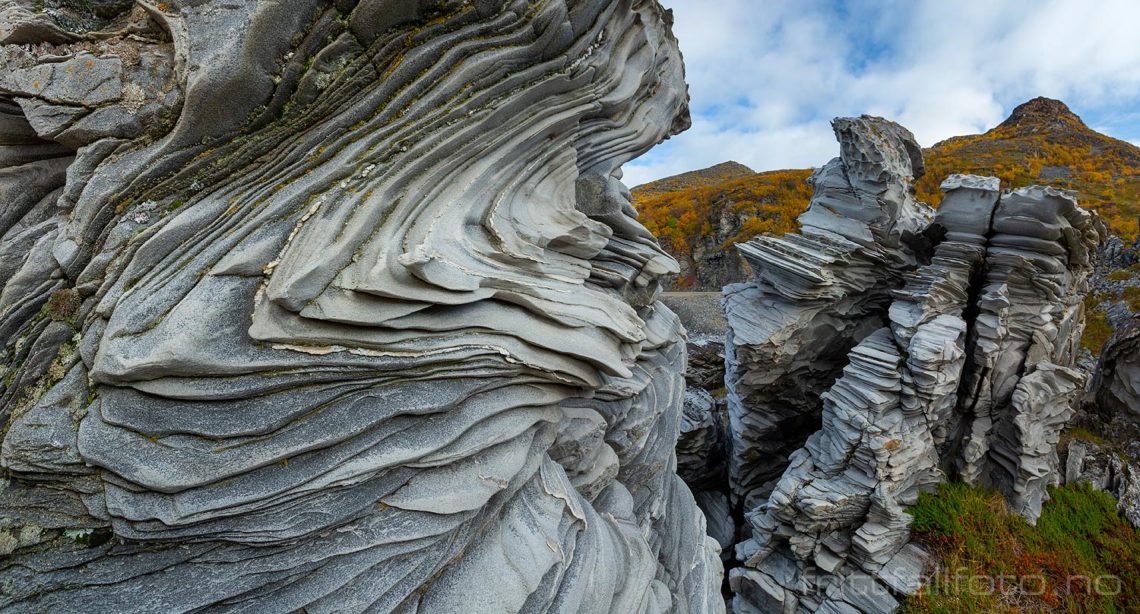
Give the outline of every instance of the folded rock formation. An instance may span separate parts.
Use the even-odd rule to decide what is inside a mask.
[[[689,491],[677,476],[674,449],[681,418],[685,348],[677,318],[657,301],[659,279],[677,267],[636,220],[619,167],[687,125],[687,96],[670,14],[652,0],[453,1],[373,0],[221,3],[0,1],[0,342],[3,487],[0,492],[0,609],[11,611],[723,612],[719,552]]]
[[[726,288],[725,304],[731,330],[726,349],[734,457],[732,489],[749,523],[752,534],[735,548],[743,566],[730,570],[735,612],[886,612],[920,586],[925,554],[910,542],[907,510],[921,491],[950,476],[1002,490],[1013,510],[1035,521],[1049,486],[1060,482],[1056,444],[1083,388],[1084,376],[1074,368],[1093,253],[1106,232],[1096,216],[1080,208],[1070,193],[1034,186],[1000,194],[997,178],[953,175],[941,185],[946,196],[931,223],[925,206],[913,202],[909,182],[922,168],[917,148],[907,132],[885,120],[867,117],[834,122],[843,153],[813,176],[816,191],[799,235],[760,238],[740,247],[758,273],[755,282]]]

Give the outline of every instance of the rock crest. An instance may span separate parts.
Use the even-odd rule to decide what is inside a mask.
[[[1084,123],[1063,101],[1042,97],[1036,97],[1014,108],[1009,117],[1000,124],[997,128],[1034,129],[1047,129],[1051,127],[1085,127]]]

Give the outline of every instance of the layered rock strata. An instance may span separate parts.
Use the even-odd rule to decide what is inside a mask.
[[[838,119],[832,124],[841,146],[841,156],[829,162],[808,180],[816,188],[808,210],[800,217],[801,233],[781,236],[762,236],[738,247],[757,273],[754,282],[726,286],[724,304],[729,330],[725,347],[727,392],[732,431],[731,485],[733,497],[750,510],[767,498],[786,465],[789,455],[820,427],[821,395],[841,374],[849,349],[883,325],[891,289],[898,286],[902,273],[917,263],[912,247],[934,214],[929,207],[914,200],[909,182],[924,172],[920,150],[909,131],[884,119],[866,117]]]
[[[871,241],[884,233],[865,233],[866,243],[851,251],[894,254],[893,266],[874,270],[879,278],[835,293],[834,285],[852,274],[815,266],[823,250],[799,251],[801,266],[775,247],[807,243],[800,237],[764,238],[741,248],[756,264],[758,281],[726,291],[733,351],[750,359],[729,364],[734,443],[750,444],[747,428],[756,424],[770,425],[766,435],[776,437],[783,408],[769,409],[783,391],[818,386],[798,399],[818,400],[822,426],[792,453],[766,501],[750,506],[748,490],[738,490],[752,534],[736,548],[743,565],[731,571],[735,612],[881,612],[895,609],[899,596],[919,588],[925,555],[909,542],[909,507],[921,491],[950,475],[1003,491],[1012,509],[1034,521],[1051,484],[1060,482],[1056,445],[1083,386],[1083,375],[1073,368],[1083,321],[1083,301],[1092,267],[1090,256],[1105,234],[1097,217],[1079,208],[1070,194],[1036,186],[999,194],[997,179],[954,175],[942,185],[946,195],[933,222],[926,230],[910,224],[912,208],[889,208],[881,199],[863,201],[864,209],[826,207],[828,214],[845,213],[851,221],[831,221],[834,229],[857,227],[897,211],[899,224],[937,244],[930,250],[910,239],[887,247]],[[835,383],[801,378],[786,357],[767,364],[747,341],[761,339],[760,352],[774,345],[752,332],[778,317],[792,324],[783,330],[801,331],[854,305],[869,306],[858,313],[870,333],[853,335],[850,328],[820,328],[804,351],[810,358],[822,348],[855,346],[841,358]],[[819,296],[827,291],[837,298],[829,303],[792,301],[796,296]],[[804,214],[805,233],[818,232],[807,225],[825,216]],[[857,274],[863,271],[857,258],[845,257]],[[749,450],[733,450],[747,467]],[[770,405],[747,405],[748,399],[765,399]],[[737,337],[738,326],[751,336]]]
[[[420,611],[721,612],[719,552],[689,491],[675,473],[686,352],[678,319],[656,300],[661,277],[678,269],[635,218],[619,166],[687,125],[686,92],[670,15],[653,0],[451,1],[376,0],[278,3],[122,2],[78,3],[13,0],[0,5],[0,245],[0,320],[4,488],[0,490],[0,609],[7,611]]]
[[[722,556],[729,556],[736,537],[736,526],[729,501],[727,489],[727,459],[729,455],[729,433],[723,410],[723,402],[713,398],[705,389],[690,386],[685,391],[683,412],[677,444],[678,474],[692,490],[699,507],[705,514],[709,535],[715,538],[722,548]]]

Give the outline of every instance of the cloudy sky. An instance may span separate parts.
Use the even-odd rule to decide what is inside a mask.
[[[1140,0],[659,0],[675,13],[675,31],[685,58],[694,127],[625,166],[625,181],[629,186],[732,159],[758,170],[816,167],[838,153],[827,121],[836,116],[869,113],[900,121],[925,147],[950,136],[983,132],[1001,122],[1016,105],[1040,94],[1063,100],[1095,130],[1140,144]]]

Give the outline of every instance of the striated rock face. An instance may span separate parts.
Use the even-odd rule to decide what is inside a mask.
[[[1092,266],[1090,257],[1105,234],[1103,224],[1065,192],[1037,186],[1000,194],[996,178],[954,175],[941,185],[947,194],[930,226],[928,210],[910,198],[909,181],[922,162],[908,160],[913,144],[901,129],[881,119],[865,118],[835,122],[844,155],[820,170],[802,235],[763,237],[740,247],[757,268],[757,281],[725,290],[730,328],[728,382],[734,451],[733,493],[741,504],[751,533],[736,549],[743,566],[730,570],[735,612],[881,612],[895,609],[899,596],[918,589],[925,554],[909,542],[908,508],[922,491],[949,475],[1002,490],[1013,510],[1035,521],[1049,485],[1060,482],[1056,444],[1083,387],[1083,375],[1073,368],[1083,323],[1083,300]],[[779,453],[790,441],[795,448],[783,468]],[[830,188],[847,198],[831,201]]]
[[[688,124],[683,69],[668,13],[653,0],[457,1],[376,0],[272,3],[10,2],[0,4],[0,342],[3,487],[0,496],[0,608],[9,611],[420,611],[721,612],[719,552],[689,491],[677,476],[674,448],[681,421],[685,350],[677,318],[657,301],[660,278],[677,267],[635,219],[619,166]]]
[[[809,181],[816,187],[810,206],[800,219],[802,233],[760,237],[738,247],[757,273],[754,282],[726,286],[724,305],[730,328],[725,348],[726,375],[733,442],[731,470],[733,496],[752,509],[766,498],[787,464],[788,456],[820,427],[821,395],[840,375],[850,349],[883,325],[891,289],[898,285],[903,271],[916,265],[916,256],[907,245],[930,222],[932,209],[914,200],[908,182],[923,170],[920,150],[908,130],[882,119],[867,117],[838,119],[833,123],[842,154],[817,171]]]
[[[706,390],[690,386],[685,391],[684,406],[677,446],[677,473],[692,490],[699,506],[706,516],[709,535],[715,538],[722,547],[722,556],[728,556],[735,541],[735,523],[724,486],[727,482],[728,429],[724,419],[723,401],[717,401]]]

